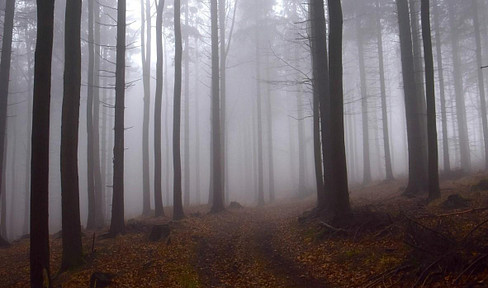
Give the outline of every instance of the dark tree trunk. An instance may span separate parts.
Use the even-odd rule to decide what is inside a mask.
[[[184,115],[185,119],[184,124],[184,190],[184,206],[189,207],[190,205],[190,138],[190,125],[189,120],[190,116],[189,114],[190,108],[189,110],[190,95],[189,91],[190,87],[190,76],[189,65],[190,61],[189,50],[189,32],[187,28],[184,37],[185,46],[184,51],[184,69],[185,73],[184,80]],[[186,0],[185,11],[185,27],[189,28],[189,0]]]
[[[200,185],[200,132],[199,125],[200,121],[199,106],[199,94],[198,96],[199,86],[199,54],[198,49],[195,49],[195,71],[196,77],[194,77],[195,81],[194,82],[195,88],[194,86],[195,96],[195,114],[194,118],[195,136],[195,196],[196,204],[199,205],[201,204]],[[198,47],[198,38],[195,38],[195,47]]]
[[[417,94],[415,82],[415,75],[413,63],[412,41],[408,6],[407,0],[396,0],[399,24],[403,82],[405,97],[405,102],[407,129],[408,152],[409,168],[409,178],[408,185],[404,193],[406,195],[415,195],[423,191],[427,188],[427,184],[424,159],[422,151],[422,132],[420,120],[418,116],[422,113],[418,109],[417,100]]]
[[[0,170],[0,187],[2,187],[5,180],[3,170],[6,165],[4,165],[5,161],[4,156],[6,136],[7,124],[7,111],[9,87],[12,44],[13,25],[15,6],[15,0],[7,0],[5,6],[5,12],[3,32],[1,60],[0,65]],[[0,242],[6,242],[0,235]]]
[[[360,77],[362,118],[363,146],[363,184],[367,184],[371,182],[371,167],[370,160],[369,137],[369,124],[368,101],[365,66],[364,52],[363,37],[361,27],[361,20],[360,16],[357,16],[356,23],[356,29],[358,49],[359,67]]]
[[[478,83],[480,102],[480,113],[482,123],[483,139],[484,143],[485,165],[485,169],[488,169],[488,126],[486,109],[486,105],[485,90],[484,83],[483,72],[481,68],[483,65],[480,28],[479,26],[478,7],[477,0],[472,0],[472,6],[473,22],[476,45],[476,67],[478,78]]]
[[[175,0],[174,7],[174,19],[175,41],[175,72],[174,95],[174,99],[173,144],[174,181],[174,207],[173,218],[176,220],[182,219],[184,216],[182,198],[181,151],[181,111],[182,61],[182,46],[181,23],[181,0]]]
[[[261,72],[260,45],[261,39],[260,28],[261,30],[260,22],[261,22],[258,2],[257,0],[255,5],[256,9],[255,40],[255,50],[256,64],[255,68],[256,70],[255,74],[256,78],[256,92],[257,134],[257,160],[258,186],[258,205],[262,206],[265,204],[264,193],[264,186],[263,147],[262,118],[261,79]]]
[[[456,106],[457,124],[459,133],[458,137],[460,150],[461,164],[461,168],[468,173],[471,171],[471,161],[469,139],[466,115],[465,101],[463,83],[463,77],[461,69],[459,49],[459,43],[458,30],[456,18],[457,17],[454,1],[448,1],[449,19],[449,23],[451,35],[451,40],[453,64],[453,78],[456,103],[455,108]]]
[[[349,192],[347,174],[347,170],[345,150],[344,133],[343,81],[342,43],[343,23],[343,17],[341,4],[341,0],[328,0],[330,24],[329,46],[330,94],[330,135],[335,135],[331,140],[330,148],[332,152],[330,157],[329,182],[326,182],[326,189],[330,190],[332,195],[331,200],[333,211],[333,217],[338,220],[348,216],[350,212]]]
[[[450,166],[449,145],[448,141],[447,120],[444,77],[443,65],[442,54],[442,44],[440,32],[440,21],[439,17],[438,5],[437,0],[434,0],[433,5],[433,9],[434,15],[433,15],[436,45],[436,49],[437,69],[438,73],[440,94],[441,110],[442,136],[443,149],[443,153],[444,173],[449,174],[451,169]]]
[[[386,95],[386,91],[384,67],[383,42],[382,30],[380,8],[380,2],[376,0],[376,6],[377,12],[376,23],[377,35],[378,55],[379,64],[380,84],[381,102],[382,116],[383,140],[385,158],[385,164],[386,180],[394,180],[392,169],[389,134],[388,119],[387,106]]]
[[[82,249],[80,215],[79,194],[78,159],[78,141],[80,94],[81,78],[81,42],[80,38],[81,10],[82,5],[81,0],[69,0],[66,2],[65,39],[64,90],[62,113],[61,142],[61,163],[62,213],[62,242],[63,250],[61,270],[64,271],[70,268],[80,265],[82,262]]]
[[[433,59],[431,35],[430,20],[430,5],[429,0],[421,0],[421,11],[422,33],[424,53],[426,87],[427,115],[428,137],[428,158],[429,180],[429,200],[440,198],[438,163],[437,131],[436,120],[435,93],[434,70],[434,63]]]
[[[221,114],[220,108],[219,65],[218,12],[218,5],[217,0],[211,0],[211,25],[212,69],[212,83],[211,87],[212,91],[211,105],[212,125],[212,155],[213,159],[212,163],[213,189],[212,209],[211,207],[212,212],[217,213],[224,210],[224,193],[222,185],[223,182],[222,177],[222,161],[221,154],[222,152],[221,147],[222,143],[221,140],[220,128],[221,122],[220,118]]]
[[[125,233],[124,212],[124,138],[125,90],[125,63],[126,41],[126,0],[118,0],[117,13],[117,34],[116,57],[116,63],[115,106],[114,151],[113,186],[112,209],[112,214],[110,230],[110,234],[114,236],[120,233]]]
[[[151,56],[151,41],[152,35],[151,16],[151,4],[149,0],[146,0],[146,8],[144,13],[144,0],[141,0],[141,58],[143,73],[144,104],[143,111],[142,151],[143,155],[142,159],[143,179],[143,215],[149,215],[151,209],[150,198],[150,174],[149,151],[149,139],[150,105],[150,98]],[[147,15],[147,20],[145,19],[145,15]],[[147,36],[147,44],[146,41],[146,34]]]
[[[162,196],[162,184],[161,180],[162,174],[162,162],[161,151],[162,147],[161,143],[162,103],[163,81],[163,56],[162,21],[164,5],[165,0],[160,0],[157,8],[156,25],[156,40],[157,52],[156,75],[156,84],[154,116],[154,156],[155,154],[154,163],[154,190],[155,212],[155,217],[159,217],[164,215]]]
[[[49,148],[51,81],[51,66],[53,42],[54,14],[54,0],[47,0],[43,1],[37,0],[37,39],[35,57],[33,107],[33,115],[31,145],[32,149],[31,156],[31,194],[30,217],[31,221],[30,234],[30,269],[31,287],[43,287],[45,282],[51,287],[50,275],[49,238],[48,214],[49,210]],[[7,51],[3,50],[2,57]],[[6,38],[4,34],[4,44]]]

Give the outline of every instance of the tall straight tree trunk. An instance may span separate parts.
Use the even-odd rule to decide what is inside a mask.
[[[256,77],[256,109],[257,117],[257,152],[258,170],[257,168],[258,176],[258,205],[265,205],[264,192],[264,183],[263,176],[264,171],[263,162],[263,149],[262,145],[263,141],[262,124],[262,111],[261,88],[261,73],[260,44],[260,40],[261,35],[259,30],[261,21],[260,17],[258,1],[257,0],[255,5],[256,9],[255,42],[255,51],[256,63],[255,67],[256,71],[255,73]]]
[[[143,99],[144,103],[143,112],[142,151],[143,157],[142,156],[143,182],[143,215],[148,215],[151,209],[150,198],[150,174],[149,151],[149,135],[150,113],[150,82],[151,72],[150,68],[151,62],[151,40],[152,36],[151,21],[151,5],[150,0],[146,0],[146,6],[144,11],[144,0],[141,0],[141,60],[142,64],[144,97]],[[147,15],[147,19],[146,19],[145,15]]]
[[[425,191],[427,185],[424,159],[422,151],[422,136],[421,121],[418,116],[421,113],[418,110],[417,94],[415,82],[415,75],[413,62],[412,39],[411,34],[407,0],[396,0],[400,34],[400,41],[403,83],[404,88],[407,129],[409,179],[407,188],[404,192],[405,195],[415,195],[421,192]]]
[[[12,45],[13,26],[15,6],[15,0],[6,0],[4,23],[3,32],[1,60],[0,61],[0,170],[0,187],[2,187],[5,180],[3,170],[6,165],[4,165],[5,161],[4,156],[6,136],[7,124],[7,111],[9,88],[10,73]],[[0,245],[7,243],[0,235]]]
[[[323,197],[318,197],[318,210],[326,210],[333,207],[331,201],[331,193],[333,192],[330,188],[330,178],[329,163],[331,159],[331,140],[329,128],[330,124],[330,99],[329,70],[327,48],[325,13],[323,0],[310,0],[311,36],[312,65],[313,71],[313,92],[319,100],[320,108],[320,123],[322,143],[322,150],[324,174],[324,193]]]
[[[460,150],[461,164],[461,168],[468,174],[471,170],[471,161],[468,130],[467,124],[465,102],[463,83],[463,77],[460,64],[459,43],[458,30],[455,11],[456,11],[453,1],[448,1],[449,26],[450,26],[453,66],[454,88],[456,103],[456,109],[457,123],[459,134],[458,138]]]
[[[165,190],[166,198],[166,203],[170,203],[170,190],[171,185],[170,180],[170,171],[171,167],[170,158],[170,146],[169,133],[170,127],[169,125],[170,121],[169,108],[169,104],[170,98],[168,92],[168,80],[167,82],[168,68],[167,70],[168,65],[166,49],[166,41],[163,44],[163,55],[164,59],[163,60],[164,64],[163,83],[164,93],[166,102],[164,106],[164,111],[165,123],[164,127],[165,147],[165,158],[166,156],[165,165],[165,172],[164,170],[165,178],[165,182],[166,192]],[[164,32],[164,26],[163,29]]]
[[[116,80],[115,89],[116,95],[115,106],[114,151],[113,186],[112,209],[112,214],[110,230],[110,234],[114,236],[120,233],[125,233],[124,212],[124,140],[125,88],[125,63],[126,41],[126,0],[118,0],[117,13],[117,33],[116,56]]]
[[[174,207],[173,218],[176,220],[182,219],[184,216],[182,198],[182,190],[181,159],[181,107],[181,103],[182,53],[181,17],[181,0],[175,0],[174,7],[175,52],[175,74],[174,93],[174,97],[173,146],[174,181]]]
[[[30,271],[31,287],[45,287],[43,283],[48,283],[48,287],[52,287],[50,278],[49,235],[48,215],[49,209],[49,151],[50,117],[51,76],[54,18],[54,0],[47,0],[43,1],[37,0],[37,39],[35,56],[34,81],[32,134],[31,139],[31,175],[30,236]],[[3,43],[8,39],[4,33]],[[2,55],[7,52],[4,48]]]
[[[330,27],[329,43],[330,95],[330,135],[334,135],[330,147],[332,151],[330,159],[329,183],[326,182],[326,189],[332,190],[333,217],[339,221],[350,214],[349,190],[348,185],[344,135],[343,78],[342,44],[343,22],[343,17],[341,4],[341,0],[328,0]]]
[[[154,151],[155,155],[154,170],[154,190],[155,212],[155,217],[159,217],[164,215],[162,196],[162,185],[161,181],[162,173],[162,162],[161,151],[162,147],[161,142],[161,120],[163,83],[163,51],[162,47],[163,43],[162,26],[163,25],[162,21],[164,5],[165,0],[160,0],[157,8],[156,25],[156,40],[157,52],[156,75],[156,84],[154,116]]]
[[[79,119],[80,92],[81,82],[81,42],[80,38],[81,16],[81,9],[82,5],[81,0],[69,0],[66,2],[65,27],[65,48],[64,87],[62,113],[61,138],[61,163],[62,213],[62,245],[63,249],[61,270],[65,271],[82,263],[82,249],[80,215],[79,194],[78,159],[78,141]]]
[[[440,30],[438,4],[437,0],[434,0],[433,5],[433,15],[435,35],[436,45],[436,52],[437,66],[439,82],[441,109],[442,135],[443,151],[443,155],[444,173],[449,174],[451,169],[450,166],[449,145],[448,138],[447,119],[445,91],[444,76],[442,54],[442,43],[441,39]]]
[[[380,4],[378,0],[376,0],[376,7],[377,11],[376,20],[377,40],[378,50],[379,70],[380,78],[380,88],[381,98],[382,118],[383,140],[385,159],[385,164],[386,180],[394,180],[392,169],[389,134],[388,119],[387,106],[386,95],[386,91],[384,67],[383,42],[382,30],[380,8]]]
[[[478,7],[477,0],[472,0],[472,5],[473,22],[476,45],[476,54],[477,62],[476,68],[478,76],[478,83],[480,102],[480,110],[482,125],[484,147],[485,161],[485,169],[488,169],[488,126],[486,109],[486,105],[485,90],[484,83],[483,72],[481,68],[483,65],[482,53],[481,42],[481,37],[479,24]]]
[[[425,62],[426,96],[427,106],[428,143],[429,188],[429,200],[440,198],[438,163],[437,131],[436,122],[435,92],[434,71],[434,63],[433,59],[431,35],[430,20],[430,5],[429,0],[421,0],[421,12],[422,34]]]
[[[189,31],[187,30],[184,36],[185,47],[184,50],[184,69],[185,73],[184,80],[184,99],[185,103],[184,110],[184,115],[185,119],[184,126],[184,190],[184,206],[189,207],[190,205],[190,142],[189,103],[190,76],[189,65],[190,61],[189,50]],[[189,20],[189,0],[186,0],[185,11],[185,27],[189,28],[188,18]]]
[[[270,202],[274,202],[275,198],[275,191],[274,174],[273,139],[273,127],[272,94],[269,82],[267,83],[266,90],[267,95],[266,99],[267,99],[266,103],[267,105],[266,110],[267,118],[267,132],[268,152],[269,186],[269,196]],[[269,63],[269,56],[267,53],[265,57],[266,69],[266,75],[267,81],[271,81],[269,73],[270,66]]]
[[[195,49],[195,73],[194,82],[195,88],[194,86],[195,96],[195,114],[194,118],[195,136],[195,168],[196,166],[195,173],[195,191],[196,203],[197,205],[201,204],[200,177],[200,132],[199,125],[200,121],[199,106],[199,97],[198,93],[199,89],[199,54],[198,49]],[[198,38],[195,38],[195,47],[198,47]]]
[[[212,59],[211,70],[212,68],[212,82],[211,86],[212,92],[211,104],[212,126],[212,155],[213,159],[212,164],[213,187],[212,212],[216,213],[224,210],[224,196],[222,174],[222,160],[221,156],[222,152],[221,148],[222,144],[221,131],[221,122],[219,77],[219,51],[218,18],[218,5],[217,0],[211,0],[211,45],[212,51],[211,55]]]
[[[228,191],[226,178],[228,166],[226,162],[227,156],[227,141],[228,137],[226,129],[226,99],[226,53],[227,55],[226,46],[226,0],[218,0],[218,12],[220,36],[220,86],[221,112],[221,137],[222,145],[221,147],[222,151],[221,155],[222,163],[222,188],[224,192],[224,203],[229,200],[229,195],[230,191]]]
[[[361,97],[362,119],[363,145],[363,184],[368,184],[371,180],[371,165],[370,160],[369,137],[369,124],[368,101],[365,66],[364,52],[363,37],[361,27],[361,20],[359,16],[356,20],[356,27],[358,50],[359,65],[361,89]]]
[[[305,137],[304,112],[302,100],[302,85],[298,83],[297,91],[295,96],[296,100],[296,106],[298,118],[297,128],[298,140],[297,138],[298,146],[298,195],[304,196],[306,188],[305,185]],[[300,53],[298,45],[295,45],[294,50],[295,67],[300,70]],[[296,10],[297,6],[294,6],[292,18],[294,22],[297,22],[299,18]],[[294,74],[298,81],[299,77],[300,77],[298,72]],[[299,38],[298,32],[294,37]]]

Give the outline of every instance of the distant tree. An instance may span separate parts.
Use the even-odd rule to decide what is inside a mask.
[[[175,43],[175,72],[174,95],[174,105],[173,136],[173,147],[174,181],[173,183],[174,187],[174,205],[173,218],[176,220],[182,219],[184,216],[182,198],[182,184],[181,161],[181,105],[182,75],[182,46],[181,23],[181,0],[175,0],[174,5],[174,21]]]
[[[10,72],[11,60],[13,27],[15,7],[15,0],[7,0],[5,3],[5,12],[3,32],[1,60],[0,61],[0,187],[4,186],[4,181],[5,157],[4,157],[6,148],[7,112],[9,88]],[[0,246],[4,246],[8,244],[6,240],[0,235]],[[0,194],[3,193],[0,189]],[[2,217],[3,220],[6,217]]]
[[[165,0],[160,0],[157,8],[156,25],[156,42],[157,52],[156,75],[156,84],[154,116],[154,160],[154,190],[155,212],[155,216],[159,217],[164,215],[164,212],[162,198],[162,183],[161,179],[162,175],[161,137],[161,121],[163,82],[163,50],[162,19]]]
[[[211,35],[212,79],[211,89],[212,95],[211,106],[212,124],[212,158],[213,156],[212,165],[213,163],[212,171],[213,183],[212,212],[216,213],[224,210],[224,193],[222,185],[222,177],[221,140],[220,127],[221,123],[220,118],[220,109],[219,64],[219,55],[218,16],[218,5],[217,0],[211,0]]]
[[[185,116],[184,123],[184,176],[183,174],[184,184],[183,182],[184,187],[183,191],[184,195],[184,206],[190,206],[190,123],[189,119],[190,115],[190,71],[189,67],[190,61],[190,49],[189,36],[190,32],[189,19],[190,18],[189,11],[189,0],[187,0],[184,7],[185,13],[185,25],[184,42],[185,44],[183,52],[184,72],[184,118]]]
[[[255,15],[256,23],[254,28],[255,34],[255,51],[256,63],[255,67],[256,87],[256,92],[257,136],[257,156],[258,190],[258,205],[265,205],[264,192],[264,180],[263,147],[262,109],[261,72],[261,59],[260,50],[262,49],[261,44],[261,39],[262,35],[261,31],[262,19],[262,9],[259,5],[260,1],[255,0]]]
[[[81,12],[82,0],[70,0],[66,1],[65,34],[64,91],[62,113],[61,138],[61,162],[62,212],[62,238],[63,250],[61,270],[63,271],[81,264],[82,260],[82,249],[80,215],[79,198],[78,155],[79,106],[80,102],[81,70],[81,43],[80,38]]]
[[[435,93],[434,70],[434,63],[433,59],[431,35],[430,20],[430,4],[429,0],[421,0],[421,12],[422,34],[424,53],[426,88],[427,112],[428,142],[429,194],[429,200],[440,198],[438,163],[437,130],[436,121]]]
[[[33,117],[31,143],[32,150],[31,159],[31,171],[30,240],[30,269],[31,287],[51,287],[49,248],[49,224],[48,219],[49,207],[49,148],[51,81],[51,67],[53,43],[54,13],[54,0],[37,1],[37,39],[35,57],[33,107]]]
[[[110,234],[114,236],[120,233],[125,233],[124,212],[124,137],[125,91],[125,63],[126,41],[126,0],[118,0],[117,7],[117,33],[116,56],[116,77],[115,90],[116,94],[115,111],[115,126],[114,151],[113,186],[112,209],[112,214],[110,230]]]

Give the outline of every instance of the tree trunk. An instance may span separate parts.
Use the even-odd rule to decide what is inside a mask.
[[[213,183],[213,201],[211,210],[215,213],[220,212],[224,210],[224,193],[222,185],[223,182],[222,177],[222,160],[221,156],[222,152],[221,147],[222,145],[221,130],[220,126],[221,122],[220,118],[221,114],[220,108],[219,65],[218,15],[218,5],[217,0],[211,0],[211,45],[212,51],[211,55],[212,59],[212,82],[211,86],[212,92],[211,104],[212,126],[212,155],[213,159],[212,163],[213,165],[212,169]]]
[[[125,63],[126,41],[126,0],[118,0],[117,13],[117,34],[116,57],[116,82],[115,86],[116,98],[115,104],[114,153],[113,183],[112,214],[110,230],[110,234],[114,236],[120,233],[125,233],[124,212],[124,134],[125,130],[124,126],[125,102]]]
[[[7,0],[5,6],[5,12],[3,32],[1,60],[0,61],[0,170],[0,187],[2,187],[5,180],[3,170],[5,167],[4,151],[6,150],[5,146],[7,125],[7,111],[9,88],[10,73],[12,45],[12,40],[15,5],[15,0]],[[0,242],[6,242],[1,236],[0,237]]]
[[[326,184],[326,189],[330,189],[332,193],[333,216],[335,220],[340,220],[350,214],[349,192],[347,174],[347,170],[345,150],[344,133],[343,81],[342,43],[343,23],[342,9],[340,0],[328,0],[330,28],[329,42],[330,96],[330,135],[335,135],[331,140],[331,147],[330,167],[329,171],[330,182]]]
[[[461,160],[461,168],[468,174],[471,170],[471,161],[468,130],[466,116],[465,100],[464,96],[463,77],[461,69],[459,49],[459,41],[457,24],[454,4],[452,1],[448,1],[449,21],[451,36],[451,40],[453,63],[453,76],[456,104],[457,125],[458,127],[459,135],[458,139],[459,143]]]
[[[200,121],[199,106],[199,97],[198,93],[199,89],[199,69],[200,71],[199,64],[199,54],[198,49],[195,49],[195,72],[196,76],[194,77],[195,81],[194,80],[195,89],[194,87],[195,95],[195,115],[194,117],[195,137],[195,190],[196,204],[199,205],[201,204],[200,177],[200,132],[199,125]],[[195,47],[198,47],[198,38],[195,38]]]
[[[190,92],[189,94],[190,84],[190,74],[189,65],[190,61],[189,50],[189,32],[187,28],[184,37],[185,48],[184,51],[184,69],[185,73],[184,80],[184,99],[185,103],[184,110],[184,115],[185,119],[184,126],[184,190],[184,206],[189,207],[190,205],[190,140],[190,126],[189,119],[190,117],[189,112]],[[185,27],[189,28],[188,18],[189,20],[189,0],[186,0],[185,11]]]
[[[449,145],[448,140],[447,119],[445,91],[444,76],[442,54],[442,43],[440,34],[440,30],[438,5],[437,0],[434,0],[433,5],[433,9],[434,15],[433,15],[436,45],[436,50],[437,68],[439,80],[440,97],[441,107],[442,136],[443,148],[443,153],[444,173],[449,174],[451,169],[450,166]]]
[[[485,90],[484,83],[483,72],[481,68],[483,65],[481,42],[481,37],[479,24],[478,9],[477,0],[472,0],[472,6],[473,22],[476,45],[476,56],[477,60],[476,64],[476,68],[478,76],[478,83],[480,102],[480,113],[482,123],[483,139],[484,143],[485,165],[485,169],[488,169],[488,126],[486,109],[486,105]]]
[[[268,154],[269,184],[269,196],[270,202],[274,202],[275,198],[274,170],[273,143],[273,127],[272,98],[272,94],[269,82],[266,87],[267,97],[266,106],[267,112],[266,110],[267,118],[267,130]],[[266,64],[266,70],[267,78],[268,82],[271,81],[269,73],[270,66],[269,63],[269,56],[267,53],[265,58]]]
[[[360,76],[362,118],[363,145],[363,184],[367,184],[371,182],[371,167],[370,160],[369,137],[369,124],[368,101],[365,66],[364,53],[363,37],[361,27],[361,18],[357,15],[356,24],[356,29],[358,49],[359,66]]]
[[[156,40],[157,52],[156,75],[156,83],[154,117],[154,151],[155,155],[154,162],[154,190],[155,212],[155,217],[159,217],[164,215],[162,196],[162,184],[161,180],[162,174],[162,162],[161,151],[162,147],[161,142],[161,129],[162,117],[161,113],[162,109],[163,75],[163,53],[162,44],[163,46],[162,23],[164,6],[165,0],[160,0],[157,8],[156,25]]]
[[[383,42],[382,30],[380,8],[380,2],[376,0],[377,17],[376,18],[377,39],[379,64],[380,84],[381,99],[382,117],[383,139],[384,150],[385,156],[385,164],[386,180],[394,180],[392,169],[389,134],[388,119],[387,106],[386,95],[386,91],[384,67]]]
[[[400,34],[400,38],[402,69],[403,82],[405,97],[405,104],[407,128],[408,153],[409,167],[409,178],[408,185],[404,193],[406,195],[415,195],[425,190],[427,185],[424,159],[422,151],[422,135],[421,122],[418,116],[422,112],[417,110],[419,107],[416,100],[417,96],[415,81],[415,75],[413,61],[412,40],[410,27],[410,23],[407,0],[396,0]]]
[[[221,166],[222,170],[222,187],[224,195],[224,203],[229,200],[229,192],[226,188],[228,182],[226,178],[228,167],[226,162],[227,156],[227,141],[228,137],[226,129],[226,99],[226,54],[227,56],[226,45],[226,0],[218,0],[218,12],[220,36],[220,71],[219,69],[220,77],[220,89],[221,109],[220,113],[221,121],[221,140],[222,142],[221,147],[222,151],[221,156],[222,162]]]
[[[430,20],[430,5],[429,0],[421,0],[421,11],[422,35],[424,51],[425,71],[426,86],[427,114],[428,136],[428,153],[429,183],[429,200],[440,198],[438,163],[437,131],[436,120],[435,93],[434,70],[434,63],[433,59],[431,35]]]
[[[181,159],[181,141],[180,137],[181,123],[181,96],[182,60],[182,47],[181,24],[181,0],[175,0],[174,7],[175,52],[175,72],[174,95],[174,99],[173,144],[174,181],[174,207],[173,218],[176,220],[182,219],[184,216],[182,198],[182,190]]]
[[[256,48],[255,46],[256,67],[255,65],[256,73],[255,71],[256,79],[256,94],[257,112],[257,142],[258,179],[258,205],[262,206],[265,204],[264,193],[264,184],[263,175],[264,171],[263,162],[263,149],[262,145],[263,141],[262,124],[262,112],[261,89],[261,77],[260,40],[261,35],[260,34],[260,22],[261,22],[258,2],[256,2],[255,7],[256,7],[255,42]]]
[[[31,139],[31,191],[30,220],[31,224],[30,231],[30,278],[32,287],[45,287],[43,283],[47,283],[51,288],[49,248],[49,224],[48,220],[49,204],[49,155],[51,76],[51,65],[53,44],[54,12],[54,0],[37,1],[37,39],[35,56],[34,81],[32,134]],[[7,50],[3,50],[2,57],[9,50],[7,46]],[[7,34],[4,34],[3,42],[5,43]]]
[[[69,0],[66,2],[65,33],[65,52],[64,75],[64,87],[62,111],[61,144],[61,162],[60,166],[61,170],[62,206],[62,241],[63,251],[61,268],[62,272],[82,264],[82,249],[80,215],[79,194],[78,157],[78,141],[79,119],[80,92],[81,82],[81,42],[80,38],[81,16],[81,9],[82,5],[81,0]]]

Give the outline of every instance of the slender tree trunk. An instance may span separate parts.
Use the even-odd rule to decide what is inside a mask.
[[[329,44],[330,94],[330,135],[335,135],[331,142],[331,152],[329,176],[330,181],[326,186],[332,193],[333,215],[336,220],[340,220],[350,214],[349,190],[348,186],[346,156],[345,153],[344,130],[343,84],[342,39],[343,27],[343,20],[341,2],[340,0],[328,0],[330,27]]]
[[[190,95],[189,91],[190,87],[190,77],[189,64],[190,60],[189,51],[189,31],[187,30],[184,36],[184,41],[185,45],[184,52],[184,69],[185,73],[184,80],[184,99],[185,103],[184,110],[184,115],[185,119],[184,124],[184,190],[184,206],[189,207],[190,205],[190,140],[189,105]],[[189,0],[186,0],[185,11],[185,27],[189,27]]]
[[[0,199],[1,205],[0,228],[0,237],[6,240],[4,240],[6,245],[8,245],[7,224],[7,181],[3,181],[1,186],[0,189],[1,195]],[[7,154],[9,145],[7,142],[4,146],[5,148],[4,155],[3,159],[4,157],[5,164],[1,172],[4,179],[7,179],[7,171],[6,166],[8,158]],[[5,139],[6,142],[9,139]],[[7,125],[8,127],[8,122]]]
[[[440,32],[439,16],[438,5],[437,0],[434,0],[433,5],[433,9],[434,15],[433,15],[435,35],[436,45],[436,50],[437,66],[439,82],[441,109],[442,135],[443,149],[443,153],[444,173],[449,174],[451,169],[450,166],[449,145],[448,140],[447,117],[446,108],[445,87],[444,80],[443,62],[442,57],[442,44]]]
[[[480,110],[482,125],[483,137],[485,160],[485,169],[488,169],[488,126],[486,109],[486,105],[485,90],[484,83],[483,72],[481,68],[483,65],[480,28],[479,26],[478,7],[477,0],[472,0],[472,6],[473,22],[476,45],[476,54],[477,62],[476,68],[478,76],[478,83],[480,102]]]
[[[162,162],[161,151],[162,147],[161,142],[161,129],[162,117],[161,113],[162,107],[163,77],[163,52],[162,45],[163,47],[162,23],[164,6],[165,0],[160,0],[157,8],[156,25],[156,40],[157,52],[156,75],[156,92],[155,97],[154,120],[154,151],[155,155],[154,170],[154,190],[155,212],[155,217],[159,217],[164,215],[164,212],[162,198],[162,185],[161,181],[162,173]]]
[[[143,158],[142,156],[143,182],[143,215],[149,215],[151,209],[150,198],[150,174],[149,151],[149,135],[150,113],[150,97],[151,57],[151,38],[152,34],[151,19],[151,5],[150,0],[146,0],[146,8],[144,11],[144,0],[141,0],[141,57],[143,77],[144,100],[143,115],[142,148]],[[147,35],[147,44],[146,41],[146,33]],[[147,15],[147,21],[146,19],[145,15]]]
[[[386,96],[386,91],[384,67],[383,42],[382,30],[380,9],[380,5],[378,0],[376,0],[377,17],[376,18],[377,39],[379,64],[380,84],[381,99],[382,117],[383,139],[384,150],[385,156],[385,164],[386,180],[394,180],[392,169],[389,134],[388,119],[387,107]]]
[[[29,215],[30,195],[30,162],[31,144],[28,140],[26,144],[25,173],[25,184],[26,186],[24,206],[25,210],[24,213],[23,234],[26,235],[29,233],[29,227],[30,219]],[[26,140],[31,136],[32,128],[32,101],[33,101],[31,92],[33,91],[33,78],[31,50],[27,50],[27,63],[29,71],[28,82],[28,88],[27,115],[27,119]],[[30,44],[29,37],[26,37],[26,41],[27,47],[31,48]],[[28,28],[26,27],[25,33],[27,33]]]
[[[201,204],[200,177],[200,132],[199,125],[200,121],[199,108],[199,97],[198,93],[199,89],[199,52],[198,48],[195,51],[195,72],[196,76],[194,77],[195,81],[194,80],[195,89],[194,87],[195,95],[195,114],[194,118],[195,136],[195,190],[196,203],[197,205]],[[195,47],[198,47],[198,39],[195,37]]]
[[[7,111],[9,88],[10,72],[12,45],[13,26],[15,6],[15,0],[6,0],[5,8],[5,12],[2,43],[2,50],[0,64],[0,170],[0,187],[2,187],[5,180],[3,170],[6,165],[4,165],[5,161],[4,156],[6,138],[7,122]],[[6,242],[0,235],[0,246]]]
[[[463,77],[460,64],[459,43],[458,30],[454,4],[452,1],[448,1],[449,19],[449,23],[451,35],[451,40],[453,63],[453,71],[456,105],[457,124],[459,133],[459,138],[458,136],[460,150],[461,162],[461,168],[468,174],[471,170],[471,161],[469,139],[467,124],[465,103],[463,83]]]
[[[124,138],[125,90],[125,63],[126,41],[126,0],[118,0],[117,13],[117,34],[116,57],[116,79],[115,90],[116,94],[115,109],[115,117],[114,156],[113,181],[112,214],[110,230],[110,234],[114,236],[120,233],[125,233],[124,212]]]
[[[211,25],[212,71],[212,82],[211,86],[212,92],[211,110],[212,118],[212,155],[213,159],[212,163],[213,189],[213,201],[211,210],[215,213],[223,211],[225,209],[222,173],[222,152],[221,148],[222,144],[221,129],[221,122],[219,77],[219,51],[218,18],[218,5],[217,0],[211,0]]]
[[[421,11],[422,33],[424,52],[426,88],[427,112],[428,138],[428,152],[429,158],[428,157],[429,174],[429,200],[440,198],[438,163],[437,131],[436,122],[435,92],[434,71],[434,63],[433,59],[431,35],[430,20],[430,5],[429,0],[421,0]]]
[[[174,207],[173,218],[176,220],[182,219],[184,216],[182,198],[182,184],[181,182],[182,178],[181,171],[181,138],[181,100],[182,56],[181,16],[181,0],[175,0],[174,6],[175,54],[175,72],[174,95],[174,99],[173,144],[174,181]]]
[[[52,287],[50,279],[49,236],[48,214],[49,210],[49,143],[51,83],[51,67],[53,43],[54,13],[54,0],[37,1],[37,39],[35,57],[35,64],[33,104],[33,115],[31,145],[32,149],[31,156],[31,187],[30,224],[30,271],[31,287],[45,287],[44,283],[48,283],[48,287]],[[3,49],[2,57],[8,50]],[[4,44],[6,38],[4,33]]]
[[[371,182],[371,167],[370,160],[369,137],[369,124],[368,101],[365,66],[363,41],[363,37],[361,27],[361,21],[359,17],[356,20],[356,28],[358,49],[359,65],[361,88],[361,97],[362,119],[363,145],[363,184],[367,184]]]
[[[408,185],[404,193],[406,195],[415,195],[423,191],[426,187],[426,179],[427,174],[425,173],[422,149],[422,136],[421,121],[418,116],[420,114],[419,107],[416,100],[417,96],[415,81],[415,75],[413,62],[412,39],[411,34],[407,0],[396,0],[399,24],[403,82],[405,97],[405,103],[407,127],[407,131],[409,170],[409,178]]]
[[[226,115],[226,73],[226,14],[226,0],[218,0],[218,12],[220,36],[220,86],[221,112],[221,140],[222,142],[221,147],[222,151],[221,156],[222,162],[221,166],[222,170],[222,188],[224,192],[224,203],[229,200],[229,192],[227,188],[226,183],[228,182],[226,178],[228,166],[226,162],[227,156],[227,146]]]
[[[269,82],[266,87],[267,97],[266,105],[267,104],[266,110],[267,118],[267,131],[268,153],[268,158],[269,180],[269,192],[270,202],[274,202],[275,198],[275,192],[274,173],[273,140],[273,127],[272,94]],[[266,64],[266,68],[267,80],[271,81],[269,73],[270,66],[269,63],[269,56],[267,53],[265,58]]]
[[[62,210],[62,242],[63,250],[61,270],[64,271],[70,268],[80,265],[82,262],[82,249],[80,215],[79,196],[78,159],[78,145],[79,115],[81,76],[81,42],[80,38],[81,16],[81,9],[82,5],[81,0],[68,0],[66,4],[65,31],[65,55],[64,78],[64,91],[62,113],[61,142],[61,166]]]
[[[261,22],[258,3],[257,1],[255,5],[256,9],[256,14],[255,37],[256,45],[255,49],[256,65],[255,67],[256,71],[255,73],[256,77],[256,93],[257,133],[257,142],[258,180],[258,205],[262,206],[265,204],[264,193],[264,184],[263,175],[264,171],[263,162],[263,149],[262,145],[263,141],[262,124],[262,111],[261,88],[261,73],[260,44],[261,40],[260,27],[260,22]]]

